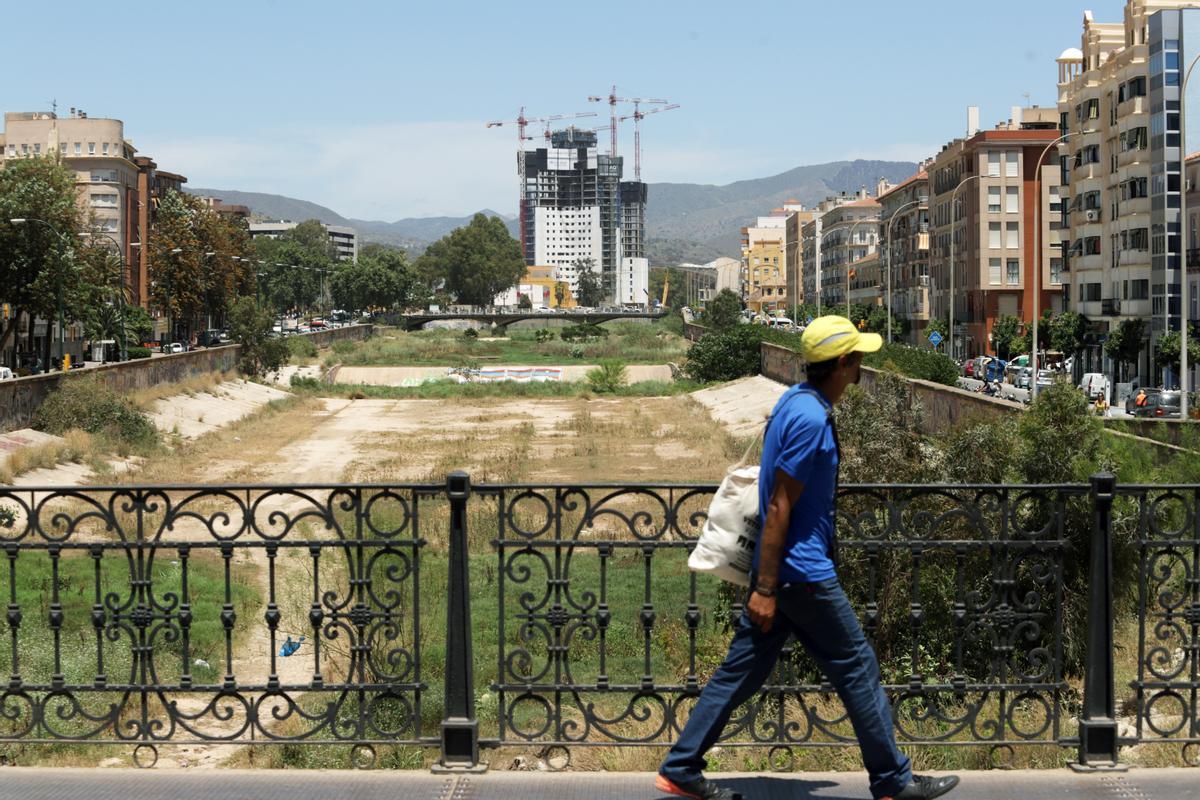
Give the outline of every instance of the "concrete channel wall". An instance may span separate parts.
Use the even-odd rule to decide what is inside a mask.
[[[240,345],[218,347],[116,363],[75,371],[71,375],[93,375],[106,386],[123,393],[162,384],[182,381],[194,376],[214,372],[229,372],[235,369],[240,355]],[[29,426],[37,409],[48,394],[56,388],[64,377],[63,373],[56,372],[0,382],[0,432]],[[300,335],[311,340],[320,348],[337,341],[367,339],[373,334],[373,325],[355,325]]]

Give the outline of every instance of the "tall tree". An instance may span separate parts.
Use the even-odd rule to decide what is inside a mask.
[[[724,330],[739,324],[742,307],[741,299],[729,289],[724,289],[706,304],[703,320],[706,326],[714,330]]]
[[[1155,347],[1155,363],[1161,369],[1170,369],[1177,377],[1181,372],[1181,338],[1178,331],[1167,331],[1158,338]],[[1197,332],[1194,326],[1189,325],[1188,350],[1188,366],[1194,368],[1200,361],[1200,342],[1197,338]]]
[[[474,305],[491,305],[498,294],[516,284],[525,272],[525,265],[519,242],[511,237],[502,219],[477,213],[468,225],[456,229],[446,236],[429,246],[418,262],[420,270],[433,281],[443,281],[446,290],[458,303]]]
[[[1002,315],[994,322],[991,333],[991,340],[992,346],[998,356],[1003,360],[1010,360],[1014,354],[1016,342],[1021,338],[1022,321],[1017,317],[1010,315]]]
[[[1138,317],[1124,320],[1114,329],[1110,330],[1104,345],[1105,352],[1118,363],[1118,372],[1122,373],[1121,367],[1127,364],[1136,363],[1143,348],[1144,327],[1144,321]]]
[[[149,240],[151,289],[150,296],[153,303],[168,319],[167,341],[173,341],[180,330],[180,338],[189,337],[197,318],[205,308],[205,258],[193,217],[193,208],[180,192],[170,190],[161,200],[158,207],[156,221]]]
[[[39,316],[52,321],[57,320],[60,297],[65,309],[67,289],[78,284],[78,268],[75,260],[76,236],[81,220],[75,184],[75,175],[56,155],[43,158],[12,160],[0,171],[0,301],[10,303],[9,321],[0,328],[0,351],[16,338],[21,319]],[[26,351],[32,351],[34,326],[30,324]],[[48,362],[50,339],[46,336],[42,357]],[[11,224],[13,218],[42,221]],[[15,367],[16,347],[12,349]]]
[[[334,272],[330,282],[333,300],[339,308],[355,310],[402,307],[418,304],[424,299],[424,293],[415,272],[402,251],[381,249],[374,249],[361,253],[356,263],[345,262],[339,265]]]
[[[595,307],[602,304],[606,295],[600,276],[595,270],[595,260],[590,259],[580,259],[573,263],[576,270],[577,285],[576,294],[579,304],[585,307]]]

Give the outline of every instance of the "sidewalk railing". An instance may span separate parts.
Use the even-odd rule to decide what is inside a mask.
[[[483,748],[668,746],[677,736],[699,691],[722,657],[743,596],[685,566],[715,488],[711,485],[473,486],[465,473],[453,473],[445,484],[58,488],[0,488],[0,601],[6,605],[7,634],[0,642],[0,661],[10,674],[0,700],[0,743],[114,743],[134,746],[139,763],[152,764],[163,744],[347,744],[362,764],[383,744],[438,750],[442,769],[478,769]],[[984,748],[999,762],[1024,745],[1074,749],[1081,767],[1116,765],[1121,746],[1150,742],[1179,746],[1191,764],[1200,748],[1200,486],[1117,486],[1111,475],[1097,475],[1089,485],[1021,486],[883,485],[842,487],[838,510],[839,574],[877,652],[903,745]],[[789,647],[762,691],[734,714],[721,746],[762,748],[783,764],[800,748],[852,746],[853,732],[836,695],[801,647]],[[1117,632],[1130,644],[1136,628],[1136,653],[1115,650]]]

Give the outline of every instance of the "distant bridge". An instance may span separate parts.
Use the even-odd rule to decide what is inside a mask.
[[[431,322],[450,320],[466,320],[483,323],[505,329],[511,323],[529,320],[563,320],[578,324],[597,324],[620,319],[644,319],[657,320],[667,316],[667,312],[615,311],[578,311],[549,313],[532,311],[510,312],[482,311],[476,312],[443,312],[400,315],[397,324],[407,331],[416,330]]]

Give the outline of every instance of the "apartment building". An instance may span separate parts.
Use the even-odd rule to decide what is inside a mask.
[[[768,313],[786,309],[786,270],[784,244],[786,217],[778,213],[758,218],[755,226],[742,229],[742,267],[745,288],[743,294],[748,308],[754,311]]]
[[[884,192],[877,198],[881,207],[880,222],[880,257],[883,263],[883,304],[888,305],[889,291],[893,318],[909,320],[907,342],[914,344],[925,341],[930,318],[929,215],[929,174],[922,168],[916,174]],[[891,276],[890,290],[887,278],[889,268]]]
[[[94,223],[98,235],[119,249],[126,271],[123,277],[130,303],[149,308],[148,252],[141,245],[149,239],[158,200],[170,189],[181,190],[187,177],[160,169],[151,158],[137,154],[137,150],[124,136],[123,122],[117,119],[90,117],[83,111],[72,108],[66,118],[52,111],[4,113],[4,130],[0,135],[1,163],[20,158],[32,158],[56,154],[75,172],[80,204],[86,214]]]
[[[357,229],[351,227],[330,225],[322,223],[327,233],[330,242],[335,248],[338,260],[356,262],[358,253]],[[277,238],[284,233],[296,227],[299,223],[288,220],[265,222],[255,222],[249,224],[249,232],[252,238],[263,236],[270,238]]]
[[[1080,48],[1067,48],[1057,60],[1059,125],[1068,136],[1062,173],[1070,182],[1070,199],[1065,217],[1069,225],[1069,278],[1064,287],[1070,307],[1089,318],[1094,338],[1085,353],[1085,368],[1113,372],[1116,365],[1102,353],[1102,338],[1125,320],[1139,318],[1147,322],[1143,353],[1133,374],[1153,377],[1153,341],[1166,330],[1178,330],[1181,324],[1181,294],[1184,269],[1179,212],[1183,151],[1180,139],[1180,45],[1188,27],[1194,40],[1200,33],[1200,3],[1177,0],[1127,0],[1122,22],[1100,23],[1085,11]],[[1191,259],[1186,259],[1192,297],[1199,287]],[[1198,318],[1195,306],[1189,307],[1189,318]]]
[[[877,252],[878,226],[881,208],[879,203],[861,190],[858,199],[836,206],[821,216],[821,241],[819,258],[821,303],[823,307],[846,306],[851,288],[851,271],[857,271],[853,264]]]
[[[728,290],[740,296],[741,289],[742,264],[740,260],[727,257],[720,257],[704,264],[682,263],[677,267],[684,275],[684,285],[668,287],[672,297],[679,293],[684,295],[686,304],[693,308],[702,306],[723,290]],[[662,300],[659,296],[651,300]]]
[[[930,226],[929,272],[932,279],[932,313],[939,318],[949,317],[951,296],[954,304],[954,355],[961,357],[991,353],[991,330],[1000,316],[1015,316],[1029,324],[1034,318],[1034,287],[1039,285],[1038,310],[1060,311],[1063,306],[1064,268],[1059,238],[1062,205],[1059,196],[1059,170],[1052,164],[1042,170],[1039,184],[1037,166],[1053,155],[1046,150],[1059,136],[1054,109],[1013,107],[1011,119],[990,130],[978,131],[978,111],[969,112],[967,137],[951,140],[928,166]],[[1035,266],[1041,264],[1041,278],[1036,277]],[[954,263],[952,292],[951,259]],[[1035,218],[1039,233],[1034,236]]]
[[[864,189],[852,195],[843,194],[829,197],[819,203],[811,213],[811,220],[797,220],[800,233],[800,242],[799,247],[802,270],[800,279],[801,293],[801,302],[817,304],[818,310],[823,310],[827,304],[824,300],[822,288],[825,284],[822,263],[825,217],[829,212],[844,205],[866,199],[868,195]]]
[[[785,228],[784,263],[786,283],[786,293],[785,302],[789,309],[794,308],[803,302],[805,274],[805,266],[802,234],[804,226],[812,222],[818,212],[806,208],[795,200],[787,200],[782,208],[786,214]]]

